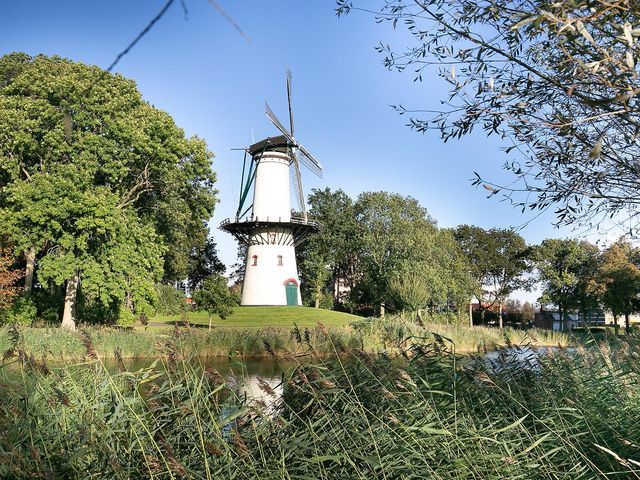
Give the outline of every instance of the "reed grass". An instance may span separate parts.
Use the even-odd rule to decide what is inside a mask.
[[[65,361],[81,359],[84,355],[83,331],[91,336],[96,353],[102,358],[114,358],[117,352],[122,358],[147,358],[162,355],[164,345],[177,334],[182,350],[194,355],[223,357],[272,356],[284,357],[312,352],[319,354],[333,354],[336,346],[340,352],[355,347],[371,352],[383,350],[395,351],[400,347],[398,343],[409,337],[419,337],[431,342],[436,334],[454,341],[458,352],[469,352],[494,349],[506,345],[526,342],[539,345],[551,345],[568,346],[572,341],[567,334],[542,330],[521,331],[508,329],[500,330],[482,327],[470,327],[453,324],[427,324],[421,326],[409,321],[396,318],[384,319],[363,319],[342,327],[326,327],[319,323],[312,327],[302,327],[229,328],[217,327],[211,330],[202,327],[156,328],[146,330],[138,329],[127,330],[104,327],[85,327],[74,333],[58,328],[22,328],[22,337],[26,349],[50,360]],[[6,351],[10,345],[9,327],[5,326],[0,329],[0,351]]]
[[[420,338],[424,341],[432,341],[437,337],[442,337],[450,341],[456,351],[460,353],[466,353],[493,350],[510,345],[529,344],[539,346],[555,346],[566,347],[575,343],[576,339],[567,333],[541,329],[519,330],[509,328],[501,329],[477,326],[471,327],[465,324],[455,323],[428,323],[420,324],[398,317],[392,317],[383,319],[373,318],[351,323],[354,328],[362,333],[365,345],[381,348],[385,350],[402,347],[406,339]]]
[[[309,328],[278,328],[274,327],[261,329],[217,328],[210,330],[199,328],[172,328],[141,330],[126,330],[101,327],[86,327],[74,333],[60,328],[25,328],[21,329],[24,348],[40,357],[57,361],[69,361],[81,359],[85,356],[85,346],[82,338],[87,333],[93,340],[93,345],[98,356],[104,359],[112,359],[118,356],[125,358],[151,358],[166,355],[165,347],[168,343],[177,342],[181,350],[191,355],[218,357],[249,357],[272,356],[285,357],[312,352],[319,354],[333,354],[336,346],[342,349],[362,346],[362,336],[352,328],[327,328],[323,326]],[[0,327],[0,352],[8,349],[11,343],[10,332],[11,326]]]
[[[513,348],[490,362],[483,357],[464,361],[443,337],[426,344],[417,339],[404,341],[397,358],[350,349],[350,360],[316,358],[313,363],[299,364],[283,378],[284,394],[280,399],[267,384],[262,389],[275,400],[270,407],[239,394],[233,383],[186,355],[180,335],[172,335],[163,347],[166,354],[152,366],[131,373],[120,361],[120,371],[112,373],[101,363],[90,335],[84,336],[85,361],[62,368],[45,364],[25,350],[21,331],[11,330],[11,349],[4,359],[14,365],[12,376],[0,369],[3,399],[0,403],[0,478],[151,478],[228,478],[293,479],[395,478],[474,479],[501,478],[640,478],[640,375],[640,344],[632,336],[612,348],[602,344],[523,359]]]

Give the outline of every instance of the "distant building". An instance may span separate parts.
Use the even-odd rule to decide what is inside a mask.
[[[576,312],[567,312],[564,316],[564,321],[561,321],[559,311],[543,310],[535,313],[534,322],[534,326],[537,328],[547,329],[557,331],[563,331],[585,326],[585,324],[591,326],[601,326],[605,324],[605,315],[599,312],[589,315],[585,318],[580,314]]]

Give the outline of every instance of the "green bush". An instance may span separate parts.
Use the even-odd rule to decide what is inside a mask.
[[[171,285],[163,284],[159,284],[156,286],[157,296],[157,311],[159,314],[166,315],[178,314],[186,308],[184,292]]]
[[[15,323],[23,325],[31,325],[36,319],[37,309],[33,302],[30,298],[22,297],[18,297],[11,307],[4,312],[3,317],[3,323]]]
[[[136,323],[136,317],[127,307],[122,307],[119,312],[117,321],[117,325],[122,326],[130,326]]]

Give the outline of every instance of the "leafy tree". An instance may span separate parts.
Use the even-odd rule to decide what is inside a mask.
[[[172,285],[162,284],[156,285],[157,297],[156,309],[160,313],[166,315],[177,314],[185,310],[186,306],[185,297],[185,293]]]
[[[613,313],[616,332],[618,328],[618,316],[625,315],[625,332],[630,333],[629,315],[640,310],[640,269],[633,259],[638,256],[638,252],[629,244],[623,241],[617,241],[603,253],[597,281],[600,286],[600,292],[603,305]]]
[[[366,192],[360,195],[355,203],[341,190],[333,191],[326,189],[313,191],[309,198],[311,216],[321,224],[321,231],[309,239],[298,252],[298,261],[302,271],[303,284],[307,286],[317,307],[326,296],[328,288],[332,287],[331,295],[335,295],[334,305],[349,303],[364,308],[381,308],[386,302],[391,309],[415,311],[427,307],[457,305],[468,300],[471,281],[465,259],[449,231],[438,230],[433,221],[415,199],[385,192]],[[349,292],[348,298],[340,294],[336,285],[345,286]]]
[[[429,248],[436,236],[437,229],[433,221],[415,199],[385,192],[365,192],[358,197],[354,210],[361,242],[360,258],[362,276],[357,288],[361,299],[380,307],[383,315],[383,306],[388,297],[388,283],[399,272],[405,272],[414,265],[417,270]]]
[[[498,317],[499,327],[502,328],[502,307],[508,296],[515,290],[529,287],[531,281],[525,276],[530,270],[530,249],[522,237],[511,229],[495,229],[487,230],[474,226],[462,225],[455,230],[454,235],[468,259],[471,269],[470,273],[474,281],[475,289],[474,294],[479,300],[483,315],[487,309],[497,305],[499,312]]]
[[[589,311],[589,306],[593,305],[594,299],[592,288],[588,286],[589,279],[588,272],[592,267],[597,248],[587,242],[583,242],[573,239],[546,239],[534,251],[534,259],[539,279],[543,287],[543,294],[539,301],[543,304],[553,304],[558,306],[561,322],[566,321],[566,314],[568,310],[579,309],[584,312]],[[592,276],[594,271],[590,271]]]
[[[309,293],[316,307],[319,307],[324,291],[330,283],[333,288],[331,294],[335,306],[346,299],[340,297],[339,290],[336,285],[342,283],[351,289],[355,285],[358,272],[359,232],[355,217],[353,200],[343,191],[339,189],[334,192],[327,188],[323,190],[313,189],[307,200],[310,206],[309,216],[320,224],[321,228],[319,232],[311,237],[297,249],[298,261],[302,276],[302,284]]]
[[[415,270],[411,270],[397,275],[391,278],[388,286],[391,297],[396,305],[403,310],[408,309],[411,311],[416,311],[424,307],[429,302],[430,298],[429,285],[426,276]]]
[[[535,311],[533,306],[530,302],[526,301],[525,301],[521,309],[522,314],[524,323],[529,325],[532,324],[535,318]]]
[[[187,276],[189,288],[192,291],[198,289],[206,278],[214,274],[223,274],[227,267],[222,263],[218,257],[216,244],[210,236],[202,246],[198,245],[193,247],[191,252]]]
[[[395,27],[407,29],[409,46],[398,52],[383,43],[379,48],[387,68],[400,71],[411,69],[419,82],[433,71],[449,84],[450,93],[430,119],[420,115],[433,110],[413,110],[398,104],[397,111],[410,116],[409,125],[420,133],[435,129],[445,141],[462,137],[477,128],[503,139],[509,159],[505,166],[517,179],[507,187],[486,183],[479,175],[476,184],[482,184],[494,194],[500,190],[519,207],[543,210],[555,204],[558,221],[567,224],[577,222],[594,225],[611,215],[626,215],[633,219],[632,228],[637,228],[640,148],[638,125],[640,82],[637,60],[640,56],[640,8],[627,0],[576,0],[551,2],[543,0],[385,0],[376,17],[377,22],[389,22]],[[370,4],[349,0],[338,0],[338,15],[370,8]]]
[[[74,309],[78,290],[83,290],[83,297],[118,310],[145,313],[154,301],[156,280],[175,281],[187,277],[191,253],[205,244],[208,230],[206,225],[215,204],[214,176],[210,164],[211,155],[201,139],[187,139],[169,116],[143,101],[133,82],[101,70],[57,57],[13,54],[0,58],[0,204],[0,225],[27,260],[27,272],[32,276],[37,264],[40,280],[54,286],[66,285],[63,325],[75,327]]]
[[[233,313],[233,308],[238,305],[238,297],[228,288],[226,278],[219,274],[213,274],[204,280],[201,287],[193,293],[193,297],[198,308],[203,309],[208,312],[209,322],[209,328],[211,328],[211,316],[216,314],[223,320]]]

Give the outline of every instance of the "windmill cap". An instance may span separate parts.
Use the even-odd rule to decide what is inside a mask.
[[[291,144],[287,138],[283,135],[275,137],[269,137],[254,144],[249,147],[249,154],[253,156],[260,153],[264,151],[275,151],[284,153],[288,153]]]

